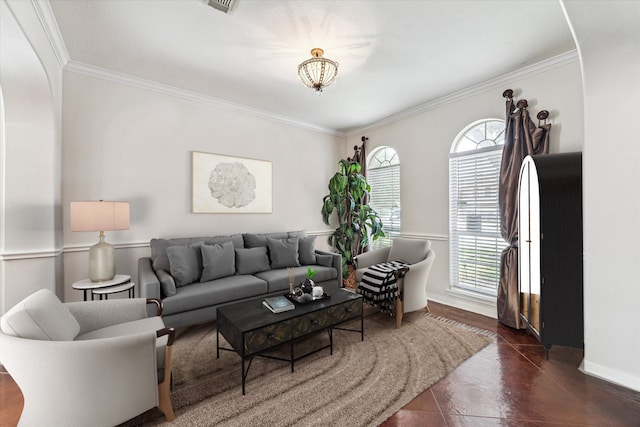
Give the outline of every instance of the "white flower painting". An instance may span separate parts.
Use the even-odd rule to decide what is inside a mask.
[[[192,166],[193,186],[192,208],[194,213],[272,213],[272,162],[197,152],[192,152]]]

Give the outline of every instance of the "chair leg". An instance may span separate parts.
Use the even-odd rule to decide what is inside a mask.
[[[430,310],[427,304],[424,308],[427,313],[430,313]]]
[[[171,381],[169,379],[165,379],[162,383],[158,385],[158,393],[159,401],[158,408],[164,415],[166,419],[170,422],[175,419],[175,415],[172,407],[170,385]]]
[[[396,329],[400,329],[403,315],[403,301],[399,298],[397,298],[396,301],[395,313],[396,321]]]
[[[175,331],[172,327],[169,331],[170,336],[169,336],[167,344],[165,348],[165,361],[163,382],[158,384],[158,399],[159,403],[157,407],[165,416],[168,422],[172,422],[175,418],[171,400],[172,373],[171,369],[172,357],[172,347],[175,336]]]

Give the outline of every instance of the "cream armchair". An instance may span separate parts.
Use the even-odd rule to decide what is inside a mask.
[[[399,260],[409,264],[409,270],[401,281],[400,296],[396,303],[396,328],[400,327],[403,314],[421,309],[427,309],[428,300],[426,289],[427,282],[435,257],[435,253],[430,247],[432,241],[420,239],[394,238],[391,246],[370,251],[359,255],[355,258],[356,266],[356,282],[360,283],[365,270],[369,267],[379,263]]]
[[[170,422],[175,418],[170,399],[171,367],[171,350],[176,330],[165,328],[160,316],[147,317],[147,303],[156,303],[160,315],[162,305],[156,300],[134,299],[107,300],[64,304],[49,290],[40,290],[28,297],[5,314],[0,321],[0,361],[18,384],[24,396],[24,406],[19,425],[30,426],[114,426],[157,406]]]

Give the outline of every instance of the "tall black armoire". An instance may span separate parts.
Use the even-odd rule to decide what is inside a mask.
[[[560,153],[555,154],[527,156],[524,160],[520,172],[519,209],[519,269],[520,315],[530,331],[545,347],[548,359],[552,344],[582,348],[584,344],[583,300],[582,171],[581,153]]]

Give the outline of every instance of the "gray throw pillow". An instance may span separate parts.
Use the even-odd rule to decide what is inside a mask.
[[[233,243],[234,248],[244,248],[244,240],[242,234],[233,234],[235,235],[223,236],[214,236],[208,241],[204,243],[212,245],[217,244],[221,244],[230,241]]]
[[[243,275],[253,274],[258,272],[270,270],[269,261],[267,254],[267,248],[263,246],[262,247],[239,249],[235,249],[236,259],[236,274]]]
[[[298,247],[299,261],[301,265],[311,265],[316,264],[315,243],[316,236],[300,237],[299,240]]]
[[[316,254],[316,261],[318,265],[321,265],[327,267],[332,267],[333,265],[333,257],[332,255],[324,254]]]
[[[167,247],[167,255],[169,259],[170,267],[170,271],[178,287],[187,285],[199,281],[201,273],[201,255],[200,248],[201,244],[196,245],[184,246],[171,246]]]
[[[176,284],[174,279],[167,271],[163,270],[156,271],[156,274],[160,283],[161,292],[163,296],[172,296],[176,294]]]
[[[224,243],[213,245],[204,245],[201,247],[203,268],[202,275],[200,281],[203,282],[209,281],[235,274],[235,256],[234,245],[232,241],[228,241]]]
[[[267,245],[267,239],[268,237],[277,239],[281,239],[290,237],[287,232],[283,232],[279,233],[259,234],[247,233],[243,234],[244,244],[244,248],[251,248],[263,246],[266,247]]]
[[[267,239],[267,243],[271,260],[271,268],[275,269],[278,268],[295,267],[300,266],[298,251],[298,237],[294,237],[283,239],[276,239],[269,237]]]

